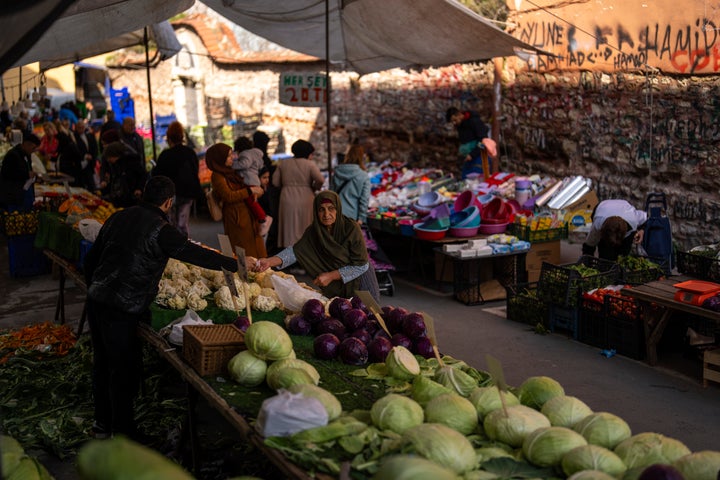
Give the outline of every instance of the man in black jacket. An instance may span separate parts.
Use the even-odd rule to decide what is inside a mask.
[[[450,107],[446,113],[446,120],[454,125],[457,131],[459,143],[459,156],[461,160],[461,172],[463,180],[471,173],[483,173],[482,166],[482,156],[483,150],[486,150],[489,157],[496,157],[496,145],[490,136],[490,129],[480,118],[477,112],[471,111],[461,111],[455,107]],[[489,175],[492,172],[484,172]]]
[[[117,212],[105,222],[85,260],[85,274],[88,287],[87,299],[88,315],[93,347],[93,390],[95,406],[95,432],[98,437],[119,433],[140,440],[134,420],[133,402],[139,390],[141,344],[135,333],[140,322],[150,322],[149,308],[158,292],[158,284],[169,258],[173,258],[209,269],[237,271],[237,260],[192,243],[168,222],[167,213],[172,206],[175,190],[171,179],[158,175],[149,180],[143,194],[141,204]]]
[[[73,131],[74,138],[81,155],[82,162],[81,164],[82,168],[80,181],[80,185],[93,193],[97,188],[94,176],[97,162],[97,158],[99,150],[97,140],[91,130],[87,128],[87,125],[84,119],[79,119],[75,125]]]
[[[32,169],[31,154],[36,151],[40,143],[39,138],[33,134],[24,133],[22,142],[10,149],[4,157],[0,171],[0,208],[5,208],[9,210],[30,210],[34,202],[34,182],[30,182],[36,176]]]
[[[109,144],[104,148],[103,156],[107,163],[107,171],[103,173],[103,178],[100,183],[103,198],[111,202],[118,207],[127,207],[137,204],[146,181],[147,173],[140,165],[140,161],[137,155],[122,142],[117,141]]]

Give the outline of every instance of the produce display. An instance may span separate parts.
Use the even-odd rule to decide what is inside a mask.
[[[0,434],[0,454],[2,455],[0,465],[0,479],[15,480],[51,480],[52,477],[45,467],[35,458],[28,455],[18,441],[12,437]]]

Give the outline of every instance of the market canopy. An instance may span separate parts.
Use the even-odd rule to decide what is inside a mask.
[[[39,61],[56,62],[66,59],[73,61],[84,57],[85,53],[104,42],[164,21],[192,6],[195,0],[40,0],[35,2],[18,2],[18,6],[12,9],[5,9],[0,19],[3,35],[0,41],[0,73],[14,66],[20,66]]]
[[[264,0],[203,0],[203,3],[246,30],[292,50],[326,59],[326,2],[329,2],[329,61],[363,74],[399,67],[418,65],[440,65],[486,60],[496,57],[515,55],[518,49],[536,51],[533,47],[508,34],[455,0],[290,0],[271,2]]]

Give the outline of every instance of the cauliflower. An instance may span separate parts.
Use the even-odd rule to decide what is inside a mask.
[[[253,299],[252,304],[252,308],[259,311],[264,312],[269,312],[278,307],[278,304],[273,298],[261,295],[259,295]]]
[[[171,279],[167,278],[161,278],[158,285],[158,294],[166,297],[175,295],[177,292],[177,290],[174,283]]]
[[[272,288],[262,288],[258,296],[262,295],[263,296],[270,297],[276,300],[277,301],[279,301],[279,297],[276,291]]]
[[[235,311],[236,309],[240,310],[245,308],[245,301],[244,296],[235,296],[235,303],[233,303],[233,298],[228,287],[227,286],[223,286],[215,292],[214,297],[215,302],[218,307],[225,310],[231,310]]]
[[[194,283],[199,280],[203,279],[203,268],[194,265],[190,265],[188,269],[188,273],[186,277],[190,282]]]
[[[250,298],[259,296],[261,293],[262,288],[259,284],[254,282],[252,282],[245,284],[248,286],[249,290],[249,294]]]
[[[263,288],[273,288],[271,277],[275,272],[269,269],[262,272],[257,273],[255,276],[255,281]]]
[[[178,278],[173,277],[172,282],[177,294],[186,296],[190,290],[192,285],[190,281],[189,281],[183,277],[176,277]]]
[[[187,307],[193,310],[197,311],[201,311],[205,309],[208,305],[207,301],[196,293],[192,292],[187,295]]]
[[[196,280],[190,287],[188,292],[188,296],[191,294],[195,294],[200,297],[204,297],[212,293],[211,289],[205,284],[203,280]]]
[[[207,277],[208,286],[213,290],[217,290],[224,286],[225,286],[225,279],[222,271],[213,271],[211,269],[212,275]]]
[[[166,306],[169,308],[179,310],[186,308],[187,304],[185,297],[179,295],[175,295],[167,299]]]
[[[168,262],[164,271],[164,275],[168,276],[172,278],[176,278],[185,277],[189,272],[188,266],[184,263],[177,260],[171,258]]]

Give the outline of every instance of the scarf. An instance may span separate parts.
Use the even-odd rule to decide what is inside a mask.
[[[361,230],[355,221],[343,215],[339,196],[333,191],[322,191],[314,198],[313,207],[313,222],[305,231],[302,237],[293,247],[294,252],[297,259],[310,276],[315,277],[321,273],[331,271],[346,266],[361,266],[368,262],[367,250]],[[330,298],[337,296],[348,298],[354,295],[355,291],[359,286],[359,277],[345,284],[341,281],[333,281],[327,286],[323,288],[323,294]],[[320,221],[317,213],[322,202],[328,200],[336,207],[337,216],[330,232]]]
[[[205,155],[206,163],[207,167],[213,172],[220,174],[226,179],[229,187],[233,190],[240,190],[246,186],[241,176],[230,167],[225,164],[228,155],[231,150],[231,147],[223,143],[217,143],[208,148]]]

